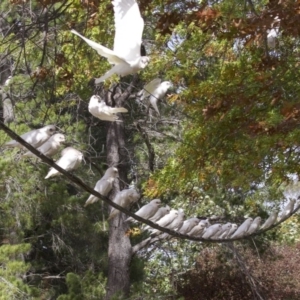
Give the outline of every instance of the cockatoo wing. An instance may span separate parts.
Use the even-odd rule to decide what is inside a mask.
[[[211,237],[219,231],[221,230],[222,226],[221,224],[214,224],[207,228],[202,237],[205,239],[211,238]]]
[[[151,201],[147,204],[140,208],[135,214],[145,219],[148,219],[152,217],[158,210],[161,203],[160,199],[155,199]],[[127,221],[131,221],[135,222],[135,220],[131,217],[130,217],[125,220]]]
[[[294,205],[296,201],[295,199],[291,199],[289,203],[287,204],[282,213],[281,216],[280,220],[281,220],[286,217],[290,215],[292,212],[294,208]]]
[[[187,234],[191,236],[198,236],[202,235],[203,232],[205,228],[206,227],[204,223],[200,223],[196,226],[189,232]]]
[[[246,219],[240,226],[239,226],[235,232],[231,237],[232,238],[238,238],[243,236],[248,230],[250,226],[253,221],[253,219],[251,218]]]
[[[96,184],[94,188],[94,190],[100,193],[101,195],[106,196],[108,195],[112,188],[112,182],[109,181],[103,176]],[[97,202],[100,199],[95,196],[91,194],[87,200],[84,206],[85,207],[89,205],[90,204]]]
[[[141,16],[139,8],[136,0],[113,0],[112,3],[114,7],[115,26],[114,53],[128,62],[134,61],[140,57],[140,49],[142,41],[142,37],[144,26],[144,22]]]
[[[58,152],[58,148],[53,151],[52,144],[52,140],[50,140],[51,138],[49,139],[39,147],[36,149],[38,150],[43,154],[50,157],[54,155]],[[26,153],[22,155],[22,157],[35,156],[32,152],[28,151]]]
[[[136,190],[132,189],[125,189],[121,191],[117,193],[117,194],[113,200],[113,202],[125,208],[128,208],[130,204],[136,202],[140,197]],[[110,215],[108,219],[109,220],[111,219],[120,213],[120,211],[114,208],[112,208]]]
[[[248,230],[247,231],[247,235],[249,235],[253,233],[258,230],[259,227],[261,222],[261,217],[256,217],[251,224]]]
[[[114,53],[115,52],[111,50],[79,34],[76,30],[72,29],[71,32],[76,35],[80,37],[82,39],[91,47],[95,50],[96,50],[99,55],[107,58],[110,63],[113,64],[118,64],[124,61]]]
[[[61,153],[62,154],[61,158],[55,163],[59,166],[65,170],[68,171],[75,169],[79,166],[82,160],[83,156],[81,152],[71,147],[66,147]],[[51,168],[49,172],[45,178],[46,179],[59,174],[59,173],[60,172],[53,168]]]
[[[129,111],[125,108],[121,107],[111,107],[107,105],[104,103],[100,108],[99,106],[99,110],[107,114],[112,114],[124,112],[122,113],[125,113]]]
[[[142,100],[150,95],[154,93],[154,92],[159,86],[161,82],[161,80],[160,78],[156,78],[144,86],[142,91],[139,92],[139,93],[141,96],[141,100]]]
[[[261,227],[260,230],[266,229],[272,226],[277,220],[278,215],[278,211],[274,211],[265,222]]]
[[[34,147],[36,148],[43,144],[50,136],[45,132],[41,132],[38,128],[37,130],[33,130],[22,135],[21,134],[21,138],[25,140],[26,142],[30,144]],[[5,146],[12,147],[17,147],[15,146],[22,148],[23,146],[14,140],[11,141],[5,144]]]

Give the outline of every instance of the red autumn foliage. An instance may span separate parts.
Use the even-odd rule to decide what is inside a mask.
[[[221,246],[214,248],[204,249],[200,254],[196,262],[195,269],[182,275],[177,282],[178,292],[186,300],[194,300],[198,299],[207,300],[241,300],[258,299],[255,289],[263,299],[274,300],[293,300],[300,299],[300,275],[299,271],[300,257],[300,244],[290,246],[271,246],[265,253],[257,255],[257,252],[248,248],[238,249],[239,256],[241,256],[244,263],[245,269],[241,268],[232,252]]]

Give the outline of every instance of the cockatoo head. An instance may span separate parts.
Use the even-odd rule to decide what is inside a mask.
[[[44,131],[50,136],[51,136],[55,133],[56,129],[57,128],[53,125],[48,125],[44,127],[43,130]]]
[[[119,177],[118,169],[114,167],[111,167],[107,169],[104,176],[107,177],[112,177],[114,178]]]
[[[135,189],[131,189],[129,190],[130,194],[130,202],[133,203],[137,201],[140,197],[140,195]]]
[[[200,220],[195,218],[195,220],[194,218],[192,222],[195,226],[199,224]]]
[[[150,60],[151,59],[147,56],[143,56],[140,58],[139,67],[142,69],[144,69],[148,64]]]
[[[65,142],[65,136],[62,134],[58,133],[54,135],[53,136],[53,140],[58,143],[62,143]]]
[[[161,86],[166,90],[174,86],[173,85],[170,81],[165,81],[161,83]]]
[[[159,199],[155,199],[150,202],[150,203],[154,205],[159,206],[161,205],[161,200]]]
[[[93,95],[90,99],[90,104],[97,104],[100,100],[101,102],[101,100],[100,96],[96,95]]]

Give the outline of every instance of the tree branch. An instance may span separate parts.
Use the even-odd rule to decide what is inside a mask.
[[[143,139],[148,149],[149,157],[148,163],[149,169],[152,173],[154,170],[154,166],[155,152],[153,147],[146,132],[140,125],[137,121],[135,124],[138,131],[140,132]]]
[[[300,209],[300,205],[289,215],[285,218],[279,221],[279,222],[264,230],[260,230],[250,235],[243,237],[232,239],[227,239],[209,240],[201,238],[182,234],[178,232],[159,226],[155,223],[148,220],[140,217],[126,209],[118,205],[109,199],[109,198],[102,195],[86,184],[79,178],[63,169],[59,166],[51,159],[41,153],[36,149],[24,140],[1,121],[0,122],[0,128],[11,137],[38,157],[44,162],[50,166],[57,170],[67,178],[67,179],[76,184],[84,190],[95,196],[107,204],[115,208],[138,221],[147,225],[160,231],[181,239],[185,239],[193,241],[199,241],[209,243],[228,243],[236,240],[240,240],[252,237],[270,230],[277,226],[289,218]]]

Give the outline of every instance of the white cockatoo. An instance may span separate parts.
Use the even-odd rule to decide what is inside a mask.
[[[229,236],[237,229],[237,225],[236,224],[232,224],[230,223],[231,226],[224,231],[221,232],[223,233],[219,235],[218,238],[221,239],[225,239]],[[223,227],[224,228],[226,224],[225,224],[221,226]]]
[[[222,225],[220,230],[216,232],[212,237],[211,235],[211,239],[219,239],[223,238],[223,234],[226,233],[228,233],[231,228],[232,228],[232,224],[231,223],[227,223]]]
[[[193,229],[189,232],[187,234],[191,236],[198,237],[202,236],[202,234],[207,226],[206,222],[202,222],[204,221],[202,219],[199,223],[199,224],[192,228]]]
[[[272,29],[268,30],[267,39],[267,44],[269,49],[274,49],[276,46],[276,41],[278,37],[279,33],[280,20],[278,16],[276,16],[271,26],[273,27]]]
[[[280,216],[280,221],[285,218],[286,218],[293,212],[295,203],[296,203],[296,199],[290,199],[290,202],[287,204],[283,210],[283,211]]]
[[[158,211],[155,214],[155,215],[148,219],[151,220],[149,221],[155,222],[159,220],[164,216],[170,212],[170,208],[167,204],[165,207],[160,207]]]
[[[60,133],[55,133],[57,134],[52,135],[48,140],[39,147],[36,149],[46,156],[51,157],[55,155],[59,150],[60,146],[65,142],[65,137],[64,135]],[[22,156],[26,157],[31,156],[35,156],[32,152],[28,151]]]
[[[234,233],[230,238],[238,238],[244,236],[245,234],[248,230],[253,221],[253,219],[251,218],[247,218],[237,229]]]
[[[185,215],[183,210],[181,209],[177,210],[171,210],[171,212],[163,217],[162,219],[155,223],[158,225],[172,230],[179,230],[183,224]],[[160,233],[161,232],[157,229],[152,229],[152,236]]]
[[[13,121],[15,117],[14,116],[13,104],[12,103],[10,94],[6,87],[9,85],[12,78],[12,76],[9,76],[7,80],[5,81],[4,86],[0,91],[2,95],[3,111],[3,116],[4,122],[5,124],[9,123]]]
[[[118,169],[114,167],[109,167],[106,171],[103,177],[99,180],[97,182],[94,188],[94,190],[104,196],[107,196],[112,189],[113,188],[113,184],[116,178],[119,176]],[[85,207],[89,205],[98,201],[100,199],[95,196],[91,194],[87,200],[84,206]]]
[[[33,130],[22,135],[21,134],[21,138],[25,140],[26,142],[30,144],[35,148],[37,148],[47,141],[55,132],[56,128],[54,125],[48,125],[39,129]],[[3,146],[9,147],[13,147],[26,148],[14,140],[8,142]]]
[[[211,225],[209,221],[209,219],[202,219],[204,220],[200,220],[199,224],[192,229],[192,230],[187,234],[192,236],[196,236],[198,237],[202,235],[206,229],[207,228]]]
[[[113,200],[116,204],[125,208],[129,208],[130,205],[136,202],[137,202],[140,197],[140,195],[135,189],[131,188],[129,189],[125,189],[117,193]],[[114,217],[120,213],[120,212],[118,209],[112,208],[108,220],[112,219]]]
[[[160,114],[157,104],[158,100],[162,99],[165,95],[166,94],[168,89],[173,86],[171,82],[167,81],[161,82],[161,78],[156,78],[144,86],[143,90],[138,93],[138,95],[141,95],[141,100],[142,100],[147,97],[150,96],[149,101],[152,106],[159,116]]]
[[[99,96],[95,95],[93,95],[90,99],[89,105],[88,108],[89,112],[94,116],[100,119],[100,120],[109,121],[114,122],[112,121],[117,121],[118,119],[117,113],[124,113],[128,112],[128,110],[122,107],[118,107],[114,108],[107,105],[106,105],[105,101],[100,98]]]
[[[78,168],[83,159],[83,154],[79,151],[72,147],[68,147],[64,149],[63,149],[61,153],[61,157],[56,162],[56,164],[66,171],[70,171],[75,169]],[[59,171],[52,167],[51,168],[45,178],[46,179],[56,176],[60,175]]]
[[[227,239],[231,237],[236,230],[237,230],[238,226],[237,224],[233,224],[232,223],[231,228],[227,234],[222,237],[223,238],[227,238]]]
[[[190,218],[186,220],[185,220],[179,231],[182,234],[188,234],[193,228],[199,224],[200,220],[197,218]]]
[[[140,217],[148,220],[150,218],[156,213],[159,208],[161,204],[161,200],[159,199],[154,199],[147,204],[140,208],[135,214]],[[136,220],[131,217],[130,217],[126,219],[127,223],[129,221],[134,221]]]
[[[212,225],[207,228],[206,229],[203,235],[202,234],[202,238],[206,239],[210,238],[214,235],[221,230],[222,226],[221,224],[214,224]]]
[[[249,235],[253,233],[258,230],[259,227],[261,222],[261,217],[256,217],[253,221],[249,227],[247,231],[247,235]]]
[[[278,211],[277,210],[273,212],[272,213],[269,217],[261,227],[260,230],[266,229],[272,226],[277,220],[278,215]]]
[[[183,210],[181,209],[178,210],[178,214],[177,217],[168,225],[164,227],[166,228],[177,231],[178,229],[179,231],[182,226],[184,222],[185,214]]]
[[[171,211],[155,223],[158,225],[162,227],[165,227],[171,223],[178,215],[178,211],[173,209]]]
[[[274,49],[276,45],[276,41],[278,36],[278,32],[277,32],[278,30],[273,28],[273,29],[270,30],[267,35],[267,44],[269,49]]]
[[[115,28],[114,46],[113,51],[95,42],[84,37],[74,30],[70,31],[81,38],[100,55],[107,58],[108,62],[114,65],[112,68],[101,77],[95,80],[95,84],[99,84],[114,74],[122,76],[133,74],[146,67],[149,62],[149,57],[145,56],[141,56],[141,51],[142,37],[144,26],[144,22],[141,16],[136,0],[114,0],[112,2],[114,10]]]

